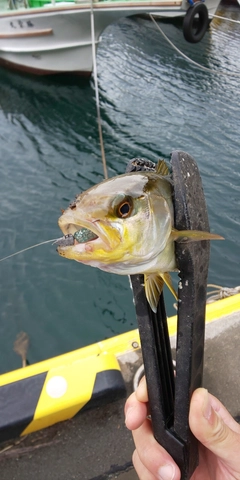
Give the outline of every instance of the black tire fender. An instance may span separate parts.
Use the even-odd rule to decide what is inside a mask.
[[[192,6],[188,9],[183,21],[183,33],[184,37],[188,42],[193,43],[198,43],[203,37],[209,25],[208,10],[205,4],[199,1]],[[194,23],[195,19],[197,22],[197,27],[195,27]],[[199,18],[196,20],[196,16]]]

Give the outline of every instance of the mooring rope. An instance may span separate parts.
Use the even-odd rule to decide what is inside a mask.
[[[215,15],[211,15],[211,18],[215,18],[224,20],[229,21],[233,23],[235,23],[240,24],[240,21],[238,20],[231,19],[226,17]]]
[[[95,90],[96,105],[97,115],[98,128],[99,134],[99,139],[100,143],[102,160],[103,166],[103,170],[105,179],[109,178],[108,177],[108,174],[105,153],[102,130],[101,116],[99,98],[98,82],[97,73],[96,51],[95,44],[95,34],[94,17],[93,0],[91,0],[91,31],[92,51],[93,67],[93,71]]]
[[[154,18],[152,14],[149,14],[151,19],[167,42],[171,45],[174,50],[176,51],[185,59],[190,63],[194,65],[200,69],[205,71],[209,73],[213,73],[219,75],[232,76],[236,77],[240,77],[240,73],[230,72],[220,70],[212,69],[211,69],[200,64],[196,62],[189,57],[185,54],[177,47],[172,42],[163,31],[159,25]]]
[[[240,293],[240,286],[232,287],[225,287],[213,284],[206,285],[210,288],[214,288],[215,289],[208,292],[207,291],[207,296],[209,296],[207,300],[207,303],[211,303],[217,300],[229,297]]]
[[[232,287],[225,287],[213,284],[207,284],[207,288],[213,288],[215,289],[208,292],[207,291],[206,297],[207,295],[206,304],[209,304],[225,298],[239,294],[240,294],[240,286]],[[174,302],[173,306],[177,311],[178,309],[178,304]]]

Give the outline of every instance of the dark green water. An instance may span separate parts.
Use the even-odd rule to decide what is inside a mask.
[[[128,160],[138,155],[155,161],[160,157],[168,160],[172,149],[183,149],[194,156],[200,168],[208,206],[211,230],[225,236],[225,242],[212,242],[209,282],[227,286],[239,285],[240,211],[240,168],[239,164],[240,100],[239,78],[203,72],[185,61],[166,43],[152,22],[141,19],[125,19],[105,31],[98,52],[99,85],[105,149],[110,176],[124,172]],[[60,236],[56,220],[76,194],[103,179],[97,126],[93,83],[70,77],[32,78],[0,70],[0,220],[1,224],[0,257],[39,242]],[[23,330],[29,334],[31,342],[28,357],[31,363],[66,352],[136,327],[135,315],[127,277],[115,276],[60,258],[50,243],[0,263],[0,372],[20,367],[20,359],[12,350],[16,334]],[[239,45],[240,37],[240,25],[216,21],[201,43],[196,45],[186,44],[179,26],[165,23],[162,28],[175,44],[194,60],[212,69],[240,73]],[[240,9],[229,8],[220,14],[240,20]],[[171,294],[166,293],[167,312],[173,314]]]

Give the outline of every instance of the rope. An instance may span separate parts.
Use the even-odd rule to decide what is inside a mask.
[[[211,18],[224,19],[222,20],[231,21],[229,22],[240,24],[240,21],[236,20],[221,16],[215,15],[211,15]]]
[[[104,176],[106,180],[108,178],[108,174],[106,160],[103,140],[100,109],[99,98],[98,82],[97,77],[97,68],[96,57],[95,38],[94,15],[93,4],[93,0],[91,0],[91,15],[90,13],[91,21],[91,33],[92,49],[93,67],[93,71],[95,90],[96,105],[97,115],[98,128],[99,134],[99,139],[100,143],[102,160],[103,166]]]
[[[175,46],[172,41],[168,38],[161,28],[152,15],[153,14],[149,14],[151,19],[158,29],[167,42],[171,45],[173,49],[177,51],[177,53],[178,53],[190,63],[203,70],[209,73],[212,73],[220,75],[232,76],[236,77],[240,77],[240,73],[234,73],[236,72],[231,73],[226,71],[211,69],[207,67],[205,67],[199,64],[190,58]]]
[[[214,288],[216,290],[212,290],[206,294],[210,297],[207,299],[207,303],[211,303],[217,300],[229,297],[237,294],[240,293],[240,286],[232,287],[233,288],[228,287],[224,287],[217,285],[212,284],[208,284],[208,287]]]
[[[208,284],[206,288],[213,288],[215,289],[208,292],[207,293],[208,299],[207,297],[206,303],[209,304],[221,299],[222,299],[239,294],[240,294],[240,286],[232,287],[224,287],[217,285],[212,284]],[[176,311],[177,309],[178,311],[178,305],[176,301],[173,305]]]

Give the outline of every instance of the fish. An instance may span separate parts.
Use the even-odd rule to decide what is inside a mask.
[[[125,275],[143,274],[146,298],[152,310],[156,312],[159,299],[165,282],[173,295],[177,298],[171,279],[170,272],[178,271],[175,252],[175,241],[193,241],[223,239],[219,235],[203,231],[187,230],[179,231],[174,228],[173,187],[171,177],[166,163],[162,160],[158,164],[155,171],[141,171],[122,174],[103,181],[77,196],[67,209],[63,213],[57,222],[65,237],[58,243],[57,251],[61,256],[114,274]]]

